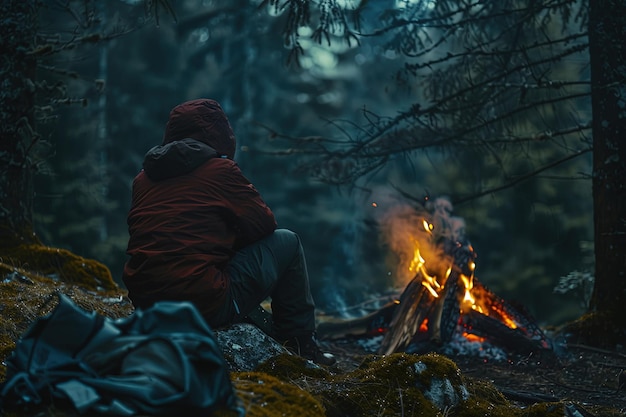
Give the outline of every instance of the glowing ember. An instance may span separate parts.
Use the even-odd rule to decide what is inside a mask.
[[[513,329],[517,328],[518,327],[514,320],[507,315],[504,311],[497,306],[492,304],[491,309],[498,314],[499,318],[509,327]],[[488,315],[490,314],[485,314]]]
[[[467,332],[463,332],[462,335],[465,338],[469,341],[472,342],[476,342],[483,343],[487,340],[483,337],[481,337]]]
[[[425,318],[421,324],[419,328],[419,331],[422,332],[427,332],[428,330],[428,318]]]

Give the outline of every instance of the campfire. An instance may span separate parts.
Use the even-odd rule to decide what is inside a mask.
[[[383,354],[402,351],[419,353],[436,349],[447,344],[460,337],[468,341],[500,347],[508,351],[524,353],[551,351],[551,343],[530,315],[508,303],[481,284],[475,276],[476,264],[476,252],[465,236],[463,221],[452,216],[452,205],[445,198],[426,203],[423,213],[417,213],[411,209],[401,209],[393,213],[387,225],[393,248],[400,253],[407,253],[407,243],[413,257],[405,257],[400,261],[413,276],[397,302],[379,350]],[[397,239],[400,234],[405,237]]]
[[[325,320],[318,328],[319,336],[326,339],[334,339],[352,336],[382,336],[382,342],[376,347],[379,354],[399,352],[422,353],[433,351],[444,353],[467,353],[493,357],[497,355],[504,359],[514,354],[533,355],[546,358],[553,358],[553,344],[524,308],[505,301],[479,282],[475,274],[477,255],[465,235],[465,225],[462,219],[452,216],[452,204],[446,199],[440,198],[432,201],[426,200],[422,211],[410,206],[399,206],[388,212],[380,221],[386,244],[393,254],[390,263],[396,266],[397,285],[404,284],[404,291],[390,302],[363,317],[345,320]]]
[[[412,276],[395,306],[388,326],[378,327],[385,334],[378,352],[385,354],[402,351],[419,353],[435,350],[461,338],[467,341],[496,346],[510,352],[527,353],[552,351],[552,344],[530,315],[522,308],[516,308],[489,290],[477,280],[475,274],[477,254],[465,236],[463,221],[452,216],[452,204],[444,198],[426,202],[424,211],[418,213],[412,208],[401,208],[389,214],[384,222],[389,235],[388,241],[398,256],[401,267]]]

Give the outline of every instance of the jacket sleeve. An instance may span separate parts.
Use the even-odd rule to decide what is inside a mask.
[[[248,245],[261,239],[269,235],[276,229],[277,225],[275,218],[271,210],[263,200],[259,193],[251,183],[243,174],[238,166],[233,161],[228,161],[230,165],[227,170],[220,170],[220,181],[222,185],[221,190],[223,200],[227,209],[233,216],[234,227],[238,233],[235,242],[235,250]]]

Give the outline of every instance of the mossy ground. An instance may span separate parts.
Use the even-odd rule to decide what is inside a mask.
[[[11,247],[2,248],[2,256],[3,270],[14,268],[34,274],[39,275],[68,284],[73,284],[89,290],[107,291],[119,289],[114,281],[108,268],[100,262],[78,256],[67,250],[45,246],[40,244],[32,243]]]
[[[611,349],[617,346],[626,346],[626,327],[624,324],[624,319],[621,313],[616,315],[605,312],[591,312],[582,316],[576,320],[565,325],[559,330],[561,333],[566,334],[569,340],[573,342]]]
[[[125,297],[125,292],[115,284],[107,267],[96,261],[83,258],[66,250],[53,248],[31,242],[13,246],[1,246],[0,268],[0,358],[4,358],[15,348],[15,342],[35,319],[48,313],[53,309],[57,301],[55,294],[60,292],[70,295],[78,305],[90,311],[94,311],[110,317],[121,317],[132,313],[132,307]],[[0,365],[0,376],[4,377],[5,367]]]
[[[310,369],[310,365],[298,357],[283,355],[271,359],[258,367],[257,371],[275,376],[286,383],[296,385],[316,398],[327,411],[319,416],[333,417],[368,416],[476,417],[480,416],[503,417],[563,417],[565,404],[561,403],[545,403],[533,405],[523,409],[509,402],[493,385],[483,381],[475,381],[462,375],[455,363],[445,356],[435,354],[419,355],[397,353],[384,356],[370,355],[365,357],[359,367],[351,372],[336,374],[322,368]],[[424,392],[433,385],[433,381],[439,381],[447,379],[459,394],[466,390],[468,396],[465,400],[459,399],[458,404],[437,408]]]
[[[336,372],[311,365],[311,363],[292,355],[279,355],[262,364],[252,372],[232,372],[231,379],[249,417],[293,416],[297,417],[324,416],[334,417],[371,416],[476,417],[480,416],[553,417],[565,415],[565,403],[540,403],[522,409],[510,403],[493,385],[464,377],[454,362],[440,354],[412,355],[399,353],[385,356],[365,356],[359,366],[349,372]],[[84,259],[64,250],[51,248],[31,242],[11,248],[1,247],[0,272],[0,359],[6,358],[21,335],[35,319],[48,313],[56,306],[58,292],[66,294],[84,309],[112,318],[126,317],[134,311],[124,291],[114,283],[107,268],[95,261]],[[436,407],[427,392],[434,382],[448,381],[459,400],[443,407]],[[48,417],[77,416],[76,412],[52,406],[45,406],[35,410],[1,414],[5,416],[29,416]],[[215,413],[219,417],[228,417],[236,415],[226,410]],[[0,365],[0,383],[5,377],[5,366]],[[618,416],[610,413],[606,416]]]
[[[266,417],[283,416],[306,417],[317,417],[326,415],[324,408],[319,400],[302,388],[262,372],[234,372],[231,377],[238,396],[242,400],[247,417]]]

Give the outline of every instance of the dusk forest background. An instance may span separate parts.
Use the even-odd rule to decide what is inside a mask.
[[[164,7],[146,11],[145,1],[118,0],[89,3],[90,8],[65,9],[65,2],[45,2],[39,13],[40,33],[68,40],[84,32],[101,35],[83,44],[43,58],[37,74],[50,88],[38,97],[38,128],[46,144],[41,146],[35,181],[34,230],[43,242],[105,263],[119,283],[127,240],[126,214],[129,208],[132,182],[148,149],[160,143],[170,108],[186,100],[203,97],[219,100],[229,116],[239,143],[236,160],[273,210],[281,227],[292,229],[302,237],[316,303],[321,310],[338,315],[360,314],[354,306],[401,289],[405,282],[380,220],[402,204],[418,207],[423,198],[447,197],[454,205],[454,214],[465,221],[465,233],[478,254],[476,278],[501,297],[524,306],[543,325],[557,325],[580,316],[587,309],[594,272],[590,73],[586,31],[587,8],[584,1],[525,1],[477,2],[464,13],[454,11],[450,1],[336,1],[342,10],[311,8],[310,23],[294,20],[293,9],[280,7],[283,2],[186,0],[170,2],[175,17]],[[461,77],[447,72],[454,64],[464,69]],[[324,19],[331,22],[327,32],[315,30]],[[378,147],[365,154],[358,153],[374,142]],[[463,29],[462,21],[484,25]],[[472,50],[470,41],[484,46]]]

